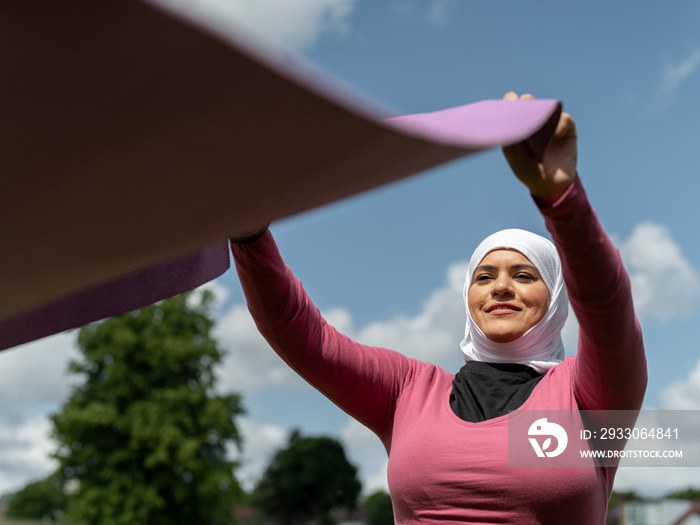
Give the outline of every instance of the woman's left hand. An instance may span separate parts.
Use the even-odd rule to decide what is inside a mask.
[[[527,186],[533,196],[546,205],[552,204],[560,198],[576,177],[577,153],[577,135],[575,123],[572,117],[566,113],[562,113],[555,132],[544,153],[543,161],[539,164],[524,142],[503,148],[503,152],[512,170],[521,182]],[[515,92],[509,92],[504,96],[504,100],[533,99],[532,95],[526,94],[519,97]]]

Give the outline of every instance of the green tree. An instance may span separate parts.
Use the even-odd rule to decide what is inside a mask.
[[[644,498],[638,494],[634,491],[630,491],[618,492],[613,490],[610,498],[608,504],[608,508],[613,507],[624,503],[630,501],[644,501]]]
[[[319,525],[332,523],[331,510],[345,507],[354,509],[361,487],[357,474],[357,469],[347,460],[342,444],[333,438],[325,437],[302,437],[296,430],[292,434],[286,447],[276,453],[257,486],[253,495],[253,502],[271,518],[278,520],[286,525],[292,525],[312,521]]]
[[[70,371],[83,376],[83,382],[75,388],[60,412],[52,416],[55,437],[59,445],[54,457],[60,462],[59,475],[79,488],[68,504],[67,519],[76,525],[123,525],[222,524],[231,521],[231,506],[240,489],[234,475],[235,464],[227,459],[227,447],[241,444],[234,418],[242,413],[239,395],[214,395],[215,380],[214,369],[223,356],[211,334],[211,293],[204,292],[197,303],[193,294],[185,294],[133,312],[82,328],[78,336],[78,345],[83,359],[70,363]]]
[[[690,486],[683,489],[667,493],[665,497],[668,498],[675,499],[696,500],[700,500],[700,488],[694,486]]]
[[[51,521],[55,521],[61,518],[65,510],[67,501],[67,497],[60,483],[55,479],[51,478],[30,483],[13,495],[9,503],[7,511],[7,516],[13,518],[19,518],[38,519]]]
[[[384,491],[376,491],[367,497],[364,503],[364,506],[368,513],[369,525],[394,525],[394,519],[392,501],[390,495]]]

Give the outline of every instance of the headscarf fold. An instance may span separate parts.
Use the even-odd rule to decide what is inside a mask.
[[[495,363],[518,363],[527,365],[542,373],[562,362],[564,358],[564,346],[560,335],[568,314],[568,298],[563,279],[560,259],[552,242],[540,236],[527,231],[516,229],[508,229],[497,232],[486,238],[476,249],[470,260],[464,288],[464,297],[467,319],[464,338],[460,345],[467,362],[471,360]],[[543,318],[518,339],[507,343],[499,343],[489,340],[475,323],[470,315],[468,303],[468,293],[475,270],[489,252],[504,248],[514,249],[523,254],[536,267],[548,290],[550,297],[548,310]]]

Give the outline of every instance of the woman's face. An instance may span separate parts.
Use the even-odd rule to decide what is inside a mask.
[[[499,249],[488,253],[475,270],[468,293],[468,307],[472,318],[488,339],[500,343],[511,342],[520,337],[543,318],[548,309],[549,301],[549,292],[539,273],[530,260],[518,251],[510,249]]]

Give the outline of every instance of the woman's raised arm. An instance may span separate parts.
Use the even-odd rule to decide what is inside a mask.
[[[579,323],[579,339],[574,390],[581,407],[588,410],[635,410],[641,408],[647,379],[646,362],[641,331],[634,313],[630,282],[618,252],[601,226],[576,173],[577,151],[577,136],[575,122],[569,114],[562,113],[557,129],[540,164],[523,143],[504,148],[504,154],[515,175],[527,186],[544,217],[561,259],[563,273],[571,305]],[[518,99],[516,93],[509,93],[503,98]],[[521,99],[533,98],[524,94]]]

